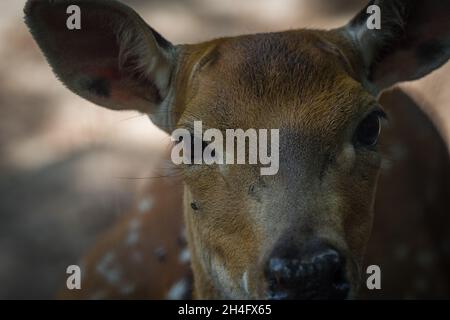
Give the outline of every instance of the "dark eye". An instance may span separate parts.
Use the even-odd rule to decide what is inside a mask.
[[[374,111],[367,116],[359,125],[356,131],[355,136],[355,140],[358,145],[366,147],[372,147],[376,145],[381,131],[381,118],[385,118],[385,114],[381,111]]]

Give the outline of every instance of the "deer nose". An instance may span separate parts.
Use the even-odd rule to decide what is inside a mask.
[[[292,254],[284,255],[282,250],[268,260],[265,271],[265,275],[269,286],[268,291],[269,299],[346,299],[350,289],[350,285],[346,278],[345,271],[345,261],[341,254],[331,247],[319,246],[319,248],[297,257],[292,257]]]

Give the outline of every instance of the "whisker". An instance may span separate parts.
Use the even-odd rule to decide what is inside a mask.
[[[141,114],[137,115],[123,119],[119,120],[119,122],[123,122],[131,120],[142,117],[147,116],[146,114]]]

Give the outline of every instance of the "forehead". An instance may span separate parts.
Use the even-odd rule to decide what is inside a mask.
[[[299,96],[304,96],[320,86],[327,86],[340,67],[336,62],[338,56],[330,54],[327,50],[333,45],[320,36],[306,32],[293,31],[292,32],[261,34],[233,38],[219,45],[217,49],[217,61],[221,71],[232,70],[229,74],[232,81],[239,79],[239,84],[254,98],[260,97],[265,99],[274,98],[279,99],[278,89],[283,89],[283,93]]]
[[[259,34],[218,40],[208,45],[207,53],[202,57],[196,81],[198,88],[197,99],[193,99],[190,110],[195,110],[194,115],[201,115],[200,119],[214,127],[264,128],[289,126],[297,127],[309,122],[310,128],[314,127],[314,119],[320,118],[325,121],[315,123],[329,128],[330,124],[344,123],[373,103],[373,99],[352,76],[351,65],[339,47],[326,32],[316,31],[291,31],[279,33]]]

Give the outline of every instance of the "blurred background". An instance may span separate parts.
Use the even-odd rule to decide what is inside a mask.
[[[168,137],[153,126],[147,118],[132,112],[111,112],[84,101],[67,90],[55,78],[22,21],[25,0],[5,0],[0,2],[0,266],[0,298],[52,298],[65,281],[65,266],[76,263],[102,232],[108,229],[132,204],[136,193],[146,180],[128,178],[143,177],[153,170],[157,160],[163,152]],[[141,14],[146,21],[173,43],[185,43],[196,42],[220,36],[259,32],[276,31],[293,28],[330,28],[342,25],[366,3],[361,0],[129,0],[125,1]],[[447,65],[424,79],[402,86],[415,102],[424,107],[425,112],[431,114],[446,141],[450,141],[450,65]]]

